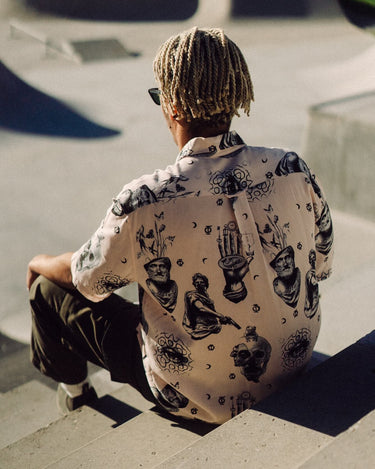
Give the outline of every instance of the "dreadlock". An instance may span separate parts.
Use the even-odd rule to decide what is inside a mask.
[[[254,99],[253,87],[247,65],[241,52],[234,42],[229,39],[221,29],[199,29],[195,27],[172,37],[161,46],[154,61],[154,74],[161,90],[161,100],[164,110],[168,112],[167,108],[169,104],[179,119],[184,119],[188,122],[205,122],[213,125],[228,124],[235,115],[239,116],[238,109],[242,108],[248,116],[250,111],[250,104]]]

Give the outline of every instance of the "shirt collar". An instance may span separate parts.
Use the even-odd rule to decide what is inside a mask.
[[[218,157],[227,156],[241,149],[245,144],[239,135],[234,130],[229,132],[212,137],[196,137],[187,142],[178,155],[177,160],[178,161],[183,158],[188,157]]]

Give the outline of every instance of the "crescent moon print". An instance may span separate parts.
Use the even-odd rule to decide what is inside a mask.
[[[197,229],[197,223],[196,222],[192,222],[194,230],[196,227]]]
[[[262,163],[267,163],[268,159],[269,158],[262,158]]]
[[[212,365],[210,364],[206,364],[206,369],[208,370],[212,368]]]

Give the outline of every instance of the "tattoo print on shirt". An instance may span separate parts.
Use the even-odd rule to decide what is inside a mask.
[[[175,373],[179,374],[192,370],[191,364],[192,362],[190,351],[182,341],[180,338],[175,338],[172,333],[160,333],[156,338],[155,358],[161,370],[169,371],[171,373]]]
[[[156,193],[153,191],[145,184],[141,186],[134,191],[127,189],[122,192],[117,199],[113,199],[112,212],[113,214],[120,217],[130,213],[143,206],[155,203],[161,200],[172,199],[179,197],[184,197],[192,193],[187,191],[183,184],[189,180],[186,176],[172,176],[161,183],[160,190]]]
[[[218,236],[217,240],[220,257],[218,263],[223,272],[226,283],[223,292],[224,297],[233,303],[237,303],[244,300],[247,295],[247,290],[243,280],[245,276],[249,271],[249,263],[253,260],[254,256],[251,246],[247,246],[246,254],[247,258],[244,257],[243,249],[241,239],[241,235],[235,222],[231,221],[223,227],[223,231],[218,226]]]
[[[182,408],[186,408],[190,400],[187,398],[178,391],[171,386],[167,385],[160,391],[154,387],[151,388],[153,393],[159,404],[169,412],[178,412]]]
[[[332,220],[329,208],[327,203],[325,203],[321,214],[319,218],[316,223],[319,230],[318,234],[315,237],[315,242],[317,251],[324,255],[328,255],[332,248],[334,238],[333,231],[333,227]]]
[[[195,290],[189,291],[185,293],[185,312],[183,320],[183,326],[187,333],[195,340],[203,339],[212,334],[218,334],[221,330],[223,325],[228,324],[240,329],[242,328],[231,318],[216,312],[214,303],[209,296],[207,290],[209,286],[208,278],[204,274],[196,273],[192,279]]]
[[[298,330],[288,338],[282,348],[282,359],[284,368],[288,370],[292,370],[301,367],[305,363],[307,354],[309,350],[312,339],[311,338],[311,332],[308,328],[303,328]]]
[[[112,292],[123,287],[124,287],[130,283],[128,279],[122,278],[118,275],[111,272],[108,272],[103,275],[96,283],[94,287],[95,293],[99,295],[106,294],[104,293]]]
[[[247,326],[245,335],[246,343],[240,343],[234,347],[230,355],[234,360],[234,365],[241,368],[241,374],[245,376],[248,381],[259,382],[259,377],[265,373],[271,354],[272,349],[270,343],[265,338],[258,335],[255,326]]]
[[[307,165],[295,152],[287,152],[284,156],[280,161],[274,173],[278,176],[286,176],[289,174],[301,172],[306,175],[306,181],[312,185],[314,191],[319,198],[322,198],[322,193],[320,188],[316,182],[315,179]]]
[[[99,265],[102,256],[101,251],[101,244],[104,238],[100,233],[96,233],[85,245],[77,261],[76,266],[77,271],[81,272],[87,270],[89,270]]]
[[[250,175],[249,171],[243,165],[239,165],[224,171],[217,171],[210,175],[209,181],[211,185],[211,192],[215,195],[225,194],[229,195],[233,195],[241,191],[246,190],[250,188],[253,182]]]
[[[274,292],[290,307],[295,308],[298,302],[300,292],[301,280],[301,276],[300,269],[295,266],[295,255],[293,247],[287,245],[287,232],[289,232],[289,223],[280,226],[279,217],[273,214],[273,209],[271,205],[266,209],[268,222],[261,231],[258,226],[258,231],[263,248],[267,251],[275,256],[270,265],[275,271],[277,275],[273,282]]]
[[[178,288],[176,282],[170,278],[171,262],[169,258],[165,256],[167,247],[172,245],[175,237],[171,236],[165,234],[166,225],[155,222],[153,227],[147,233],[143,224],[136,233],[136,239],[140,246],[139,258],[143,255],[150,259],[144,266],[148,276],[146,283],[148,288],[152,295],[156,298],[160,305],[170,313],[174,311],[177,302],[178,292]],[[163,214],[155,215],[157,219],[163,219]]]
[[[314,250],[310,250],[309,257],[309,261],[311,268],[306,274],[305,284],[306,286],[306,296],[305,301],[304,312],[305,316],[309,318],[313,318],[317,312],[319,307],[319,288],[318,281],[316,275],[316,253]]]
[[[233,396],[229,399],[231,399],[231,416],[232,418],[238,415],[242,412],[246,410],[251,409],[254,404],[255,404],[256,400],[251,394],[250,392],[246,391],[244,391],[235,398]]]

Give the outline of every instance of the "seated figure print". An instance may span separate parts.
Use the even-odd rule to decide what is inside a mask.
[[[216,312],[214,303],[209,296],[207,291],[209,284],[207,277],[197,272],[193,277],[193,284],[195,290],[186,292],[185,297],[185,312],[183,320],[183,326],[193,339],[202,339],[212,334],[218,334],[221,330],[223,324],[230,324],[239,329],[241,328],[238,324],[229,317]]]

